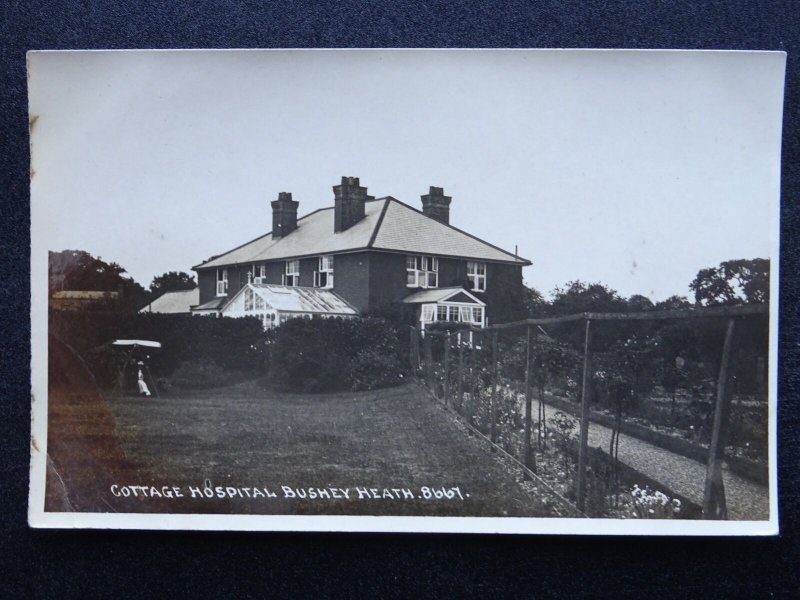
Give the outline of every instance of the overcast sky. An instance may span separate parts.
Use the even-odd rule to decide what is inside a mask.
[[[780,127],[784,55],[771,53],[596,51],[226,51],[218,52],[107,52],[41,53],[29,56],[32,134],[34,250],[81,249],[121,265],[144,286],[164,271],[183,270],[270,230],[270,202],[282,191],[292,192],[302,214],[333,204],[332,188],[343,175],[357,176],[374,196],[391,195],[417,208],[431,184],[452,195],[451,224],[534,261],[524,272],[525,282],[545,293],[571,280],[601,281],[626,296],[639,293],[658,301],[674,294],[689,295],[688,285],[699,269],[733,258],[768,257],[779,184]]]

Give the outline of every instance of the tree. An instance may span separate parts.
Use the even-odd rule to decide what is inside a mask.
[[[49,288],[51,292],[62,290],[85,291],[101,291],[116,292],[120,294],[119,306],[124,310],[137,310],[147,303],[149,296],[147,291],[130,277],[124,275],[127,271],[116,262],[107,263],[99,257],[95,257],[83,250],[64,250],[59,252],[49,252]]]
[[[674,295],[662,301],[657,302],[655,305],[656,310],[675,310],[691,308],[692,304],[684,296]]]
[[[154,277],[149,287],[153,300],[168,292],[194,289],[197,285],[194,276],[183,272],[170,271],[158,276]]]
[[[567,282],[565,288],[556,288],[552,293],[552,307],[554,315],[566,315],[587,312],[624,312],[627,307],[626,301],[614,290],[598,282],[589,284],[579,281]]]
[[[552,293],[551,311],[554,316],[563,316],[587,312],[610,313],[625,312],[628,308],[627,301],[614,290],[598,282],[589,284],[579,281],[571,281],[563,288],[556,288]],[[614,322],[594,322],[592,326],[592,343],[594,348],[605,348],[627,334],[627,329]],[[585,327],[582,322],[571,322],[548,327],[548,334],[558,339],[566,341],[576,349],[583,349]]]
[[[107,263],[83,250],[66,250],[59,252],[49,252],[49,287],[51,291],[65,290],[88,291],[117,291],[126,270],[116,263]]]
[[[717,305],[729,305],[747,303],[763,303],[769,300],[769,282],[770,264],[768,259],[756,258],[754,259],[740,259],[725,261],[716,267],[701,269],[689,287],[694,292],[696,302],[704,306]]]
[[[636,294],[627,299],[628,309],[633,312],[641,312],[653,310],[654,306],[653,302],[646,296]]]
[[[549,303],[539,291],[532,287],[524,286],[523,291],[523,300],[525,307],[527,318],[541,318],[547,316],[549,312]]]

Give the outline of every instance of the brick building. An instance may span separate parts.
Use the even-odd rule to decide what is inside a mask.
[[[482,326],[520,318],[523,314],[522,268],[532,263],[449,225],[451,198],[434,186],[422,198],[422,211],[390,197],[373,198],[355,177],[345,177],[334,188],[334,205],[297,218],[299,203],[284,191],[272,203],[272,232],[192,267],[197,273],[200,297],[193,313],[237,316],[269,310],[269,292],[295,296],[297,302],[313,300],[313,304],[327,306],[340,300],[360,314],[398,314],[423,325],[438,321],[468,322]],[[235,299],[243,294],[263,300],[256,309],[255,300],[246,305]],[[312,314],[327,314],[324,309]]]

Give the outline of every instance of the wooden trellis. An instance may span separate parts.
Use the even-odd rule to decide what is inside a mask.
[[[491,347],[491,364],[487,371],[491,379],[489,440],[497,443],[498,391],[498,333],[507,330],[525,330],[524,429],[521,462],[535,473],[535,457],[532,446],[532,386],[531,351],[533,344],[532,327],[584,321],[582,357],[576,503],[579,510],[586,511],[587,468],[589,461],[588,434],[589,430],[592,372],[592,323],[606,321],[649,321],[724,318],[727,322],[719,369],[712,435],[708,456],[704,488],[703,519],[727,519],[722,464],[727,437],[734,371],[736,321],[751,316],[768,314],[767,304],[746,305],[628,313],[582,313],[558,317],[529,319],[481,328],[470,326],[459,332],[411,330],[411,364],[415,369],[421,366],[427,383],[433,390],[437,389],[434,373],[432,343],[433,338],[442,338],[444,342],[443,403],[465,413],[473,426],[477,405],[478,370],[476,346],[489,336]],[[454,342],[457,359],[455,386],[451,385],[450,358]],[[420,358],[420,340],[424,356]],[[451,397],[454,387],[456,398]],[[464,399],[466,387],[468,400]]]

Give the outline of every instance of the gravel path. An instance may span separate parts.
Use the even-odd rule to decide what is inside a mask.
[[[702,506],[706,471],[705,464],[658,447],[637,438],[621,434],[619,446],[619,460],[629,466],[664,484],[675,492]],[[769,499],[768,488],[723,469],[723,477],[729,520],[767,520],[769,516]],[[599,447],[608,452],[612,429],[591,421],[588,442],[591,447]],[[559,410],[549,406],[549,411]]]

